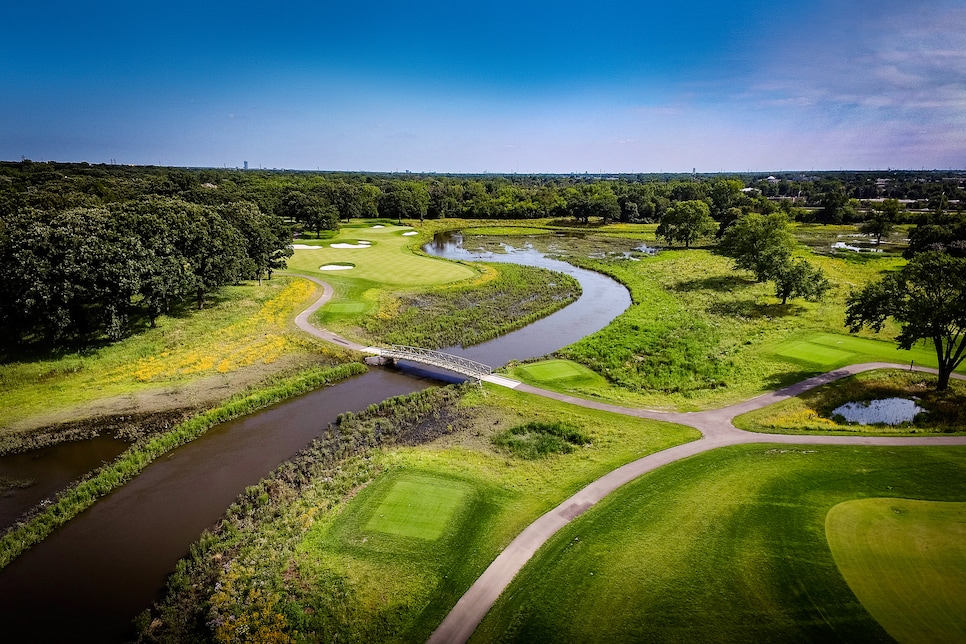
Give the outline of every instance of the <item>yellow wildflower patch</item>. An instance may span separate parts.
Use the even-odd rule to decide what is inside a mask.
[[[770,427],[796,427],[822,425],[832,427],[838,427],[837,423],[827,418],[820,416],[814,409],[808,408],[799,408],[791,410],[779,415],[773,416],[764,421],[764,424]]]
[[[168,349],[140,359],[131,364],[117,369],[109,375],[110,382],[119,382],[133,379],[139,382],[161,381],[186,376],[213,373],[227,373],[256,363],[271,364],[287,353],[303,346],[300,342],[291,340],[287,328],[296,311],[315,289],[314,285],[304,280],[294,280],[276,296],[265,302],[254,315],[233,324],[213,330],[205,346]]]

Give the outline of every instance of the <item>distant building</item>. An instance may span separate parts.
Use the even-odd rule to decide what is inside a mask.
[[[248,170],[249,169],[248,162],[249,161],[245,161],[244,160],[243,165],[244,170]]]

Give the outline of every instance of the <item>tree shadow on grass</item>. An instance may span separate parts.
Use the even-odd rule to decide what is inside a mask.
[[[774,373],[763,379],[766,391],[776,391],[795,384],[807,379],[825,373],[820,369],[810,368],[803,368],[798,370],[792,369],[788,371]]]
[[[752,299],[744,299],[731,301],[715,302],[706,309],[709,314],[726,317],[752,319],[763,318],[778,318],[801,315],[806,309],[797,303],[779,304],[761,304]]]
[[[672,287],[674,291],[685,292],[691,292],[703,290],[707,290],[721,292],[731,292],[736,290],[743,289],[753,286],[755,282],[739,275],[723,275],[697,279],[682,280]]]

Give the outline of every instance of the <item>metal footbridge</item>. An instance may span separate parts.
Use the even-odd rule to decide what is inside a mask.
[[[437,367],[479,380],[491,375],[493,370],[490,366],[459,356],[418,347],[399,345],[392,345],[388,348],[380,347],[367,347],[366,351],[379,356],[388,361],[405,360]]]

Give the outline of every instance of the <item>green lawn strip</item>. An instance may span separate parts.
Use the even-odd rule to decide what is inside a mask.
[[[128,395],[173,386],[184,386],[199,379],[219,373],[215,367],[223,357],[223,345],[228,344],[233,351],[244,350],[253,336],[263,339],[271,336],[285,340],[283,355],[297,362],[318,362],[321,358],[331,363],[341,359],[332,348],[294,329],[294,317],[312,300],[304,298],[292,299],[283,295],[293,278],[277,277],[263,282],[226,287],[210,298],[204,310],[198,311],[190,307],[173,315],[158,317],[157,326],[111,344],[61,356],[0,365],[0,427],[6,428],[38,414],[73,409],[99,399]],[[150,365],[147,371],[163,374],[158,376],[136,372],[138,364]],[[284,311],[273,308],[273,302],[282,302]],[[253,357],[254,364],[263,364],[262,356]],[[212,360],[209,367],[200,366],[205,358]],[[268,310],[271,316],[260,316]]]
[[[556,534],[520,572],[482,623],[472,641],[714,641],[881,641],[889,637],[857,599],[837,568],[824,535],[827,511],[843,501],[880,496],[899,496],[939,501],[966,501],[966,448],[904,448],[748,445],[720,449],[674,463],[624,486]]]
[[[160,456],[202,435],[213,426],[317,388],[325,384],[366,372],[366,366],[360,363],[348,363],[326,368],[319,367],[304,371],[297,376],[286,378],[257,390],[236,396],[224,404],[192,418],[164,433],[141,443],[137,443],[117,457],[113,462],[98,469],[85,479],[62,492],[54,502],[24,523],[19,523],[0,538],[0,570],[23,552],[42,540],[54,530],[90,506],[99,498],[118,488],[141,472],[149,464]]]
[[[899,642],[966,642],[966,503],[922,501],[899,498],[873,498],[843,502],[831,508],[826,519],[826,534],[835,562],[852,590],[872,616]]]
[[[936,375],[899,370],[876,370],[859,374],[814,389],[767,407],[740,415],[732,421],[738,427],[749,431],[790,434],[803,432],[823,434],[907,435],[927,433],[966,434],[966,382],[953,379],[947,392],[935,391]],[[847,402],[865,402],[889,398],[914,399],[926,412],[917,416],[913,422],[894,426],[882,425],[861,425],[834,418],[833,411]]]

